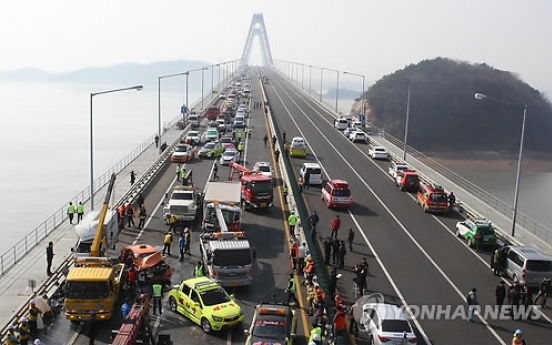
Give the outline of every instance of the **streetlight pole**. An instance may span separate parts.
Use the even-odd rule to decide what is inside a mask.
[[[363,78],[362,79],[362,87],[361,104],[361,108],[362,114],[360,115],[365,115],[365,102],[364,98],[365,90],[365,75],[358,74],[350,72],[345,72],[344,70],[343,74],[351,75],[359,77]],[[365,117],[363,117],[358,120],[361,120],[364,126],[364,121]]]
[[[187,73],[185,72],[181,73],[177,73],[175,74],[163,75],[158,77],[158,136],[160,139],[162,135],[161,130],[161,122],[162,124],[161,117],[161,81],[162,79],[174,77],[184,75]],[[183,122],[184,120],[184,112],[183,114]]]
[[[135,90],[139,91],[143,89],[143,85],[134,86],[123,88],[104,91],[92,93],[90,93],[90,205],[90,209],[94,211],[94,166],[93,143],[93,98],[98,95],[118,92],[130,90]]]
[[[321,68],[321,76],[320,93],[320,102],[322,102],[322,98],[323,84],[323,74],[324,68]]]
[[[309,77],[309,94],[312,94],[312,65],[309,65],[310,70]]]
[[[339,89],[339,71],[336,70],[337,79],[336,86],[336,103],[335,112],[339,114],[338,109]]]
[[[517,165],[516,174],[515,187],[514,198],[513,213],[511,229],[511,236],[514,237],[515,236],[515,232],[517,217],[518,200],[519,194],[521,173],[521,169],[523,157],[524,138],[525,130],[527,107],[526,103],[523,106],[523,116],[521,130],[520,142]],[[493,98],[481,93],[475,93],[475,98],[478,100],[485,100],[487,99],[493,101],[518,107],[522,105],[517,103],[516,103]]]
[[[405,125],[405,129],[404,142],[403,155],[403,159],[406,163],[407,145],[408,134],[409,122],[410,105],[411,93],[411,88],[410,84],[408,89],[407,104],[406,116]]]
[[[212,95],[211,99],[215,98],[214,97],[214,69],[215,65],[211,65],[211,80],[212,84],[211,91],[211,97]]]
[[[203,111],[204,107],[204,100],[203,102],[204,96],[204,72],[207,68],[205,67],[201,69],[201,104],[201,111]]]

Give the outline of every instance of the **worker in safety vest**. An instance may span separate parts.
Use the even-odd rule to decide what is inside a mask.
[[[297,224],[298,218],[294,211],[291,211],[291,212],[288,218],[288,223],[290,230],[290,234],[293,238],[294,234],[295,226]]]
[[[181,175],[182,181],[182,185],[184,185],[187,174],[187,173],[185,168],[181,168]]]
[[[308,343],[311,343],[317,341],[315,338],[319,339],[319,340],[321,339],[322,331],[322,330],[319,324],[315,323],[313,323],[312,326],[313,327],[311,331],[310,332]],[[319,336],[314,336],[317,335]]]
[[[284,184],[283,187],[283,191],[284,203],[287,204],[287,200],[288,190],[287,184]]]
[[[180,181],[181,166],[179,163],[176,167],[176,173],[177,181]]]
[[[194,270],[194,277],[200,277],[205,276],[205,269],[201,261],[198,261]]]
[[[161,284],[159,283],[155,283],[157,284],[153,284],[152,289],[153,287],[153,314],[156,315],[157,306],[159,309],[159,314],[162,315],[162,307],[163,289]]]
[[[82,220],[84,212],[84,204],[83,206],[82,202],[78,202],[80,203],[77,206],[77,223],[78,223]]]
[[[300,304],[295,294],[297,286],[294,274],[290,274],[290,278],[286,289],[288,294],[288,299],[287,301],[289,305],[290,300],[293,299],[297,307],[298,305],[298,308]]]
[[[120,229],[124,229],[125,212],[125,208],[124,204],[121,204],[118,209],[118,213],[119,227]]]
[[[38,315],[43,313],[42,312],[36,305],[36,303],[34,299],[32,299],[29,306],[27,318],[28,318],[28,322],[30,329],[30,334],[33,338],[37,336],[37,323]]]
[[[19,340],[15,333],[15,328],[11,323],[8,327],[8,331],[6,335],[7,336],[6,343],[8,345],[14,345],[19,344]]]
[[[164,245],[162,253],[164,256],[166,252],[170,257],[171,253],[170,252],[171,248],[171,244],[173,240],[171,232],[168,232],[164,237]]]
[[[19,334],[19,341],[21,345],[27,345],[29,341],[30,337],[30,330],[27,317],[21,317],[20,322],[20,323],[17,330]]]
[[[139,229],[142,229],[144,227],[145,223],[145,221],[147,213],[145,206],[146,205],[142,205],[140,206],[139,215],[139,226],[138,224]]]
[[[71,225],[72,223],[75,211],[75,206],[71,203],[73,202],[69,202],[69,203],[68,207],[67,212],[70,222]]]

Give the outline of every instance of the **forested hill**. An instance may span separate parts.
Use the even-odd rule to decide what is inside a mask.
[[[386,76],[374,84],[364,95],[367,102],[367,120],[384,129],[388,133],[402,140],[404,134],[408,87],[411,86],[411,96],[408,141],[411,146],[422,151],[489,151],[514,152],[519,149],[519,144],[524,104],[527,104],[527,114],[525,140],[525,148],[537,151],[552,151],[552,108],[550,102],[538,91],[509,72],[501,71],[484,64],[473,64],[441,58],[419,62]],[[490,97],[518,104],[510,105],[487,100],[476,100],[474,96],[476,92],[484,93]]]

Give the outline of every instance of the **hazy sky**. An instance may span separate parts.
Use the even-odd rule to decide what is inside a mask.
[[[521,1],[505,0],[403,0],[399,1],[385,0],[267,0],[263,1],[229,0],[128,1],[124,0],[66,1],[21,0],[0,2],[0,71],[33,66],[50,71],[67,71],[89,66],[105,66],[125,62],[146,63],[156,61],[184,59],[202,60],[214,63],[240,58],[253,13],[263,12],[274,58],[299,62],[366,75],[367,80],[373,81],[411,63],[440,56],[473,62],[484,62],[497,68],[514,72],[534,87],[552,96],[551,64],[552,1],[542,0]],[[253,56],[260,63],[258,51]]]

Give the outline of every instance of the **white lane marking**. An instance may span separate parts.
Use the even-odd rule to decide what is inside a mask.
[[[364,231],[356,219],[352,212],[348,210],[349,215],[355,224],[358,230],[362,235],[367,245],[370,249],[398,297],[400,298],[401,302],[405,308],[406,311],[408,305],[403,295],[400,291],[394,280],[377,253],[374,247],[365,235]],[[411,314],[411,318],[415,324],[427,345],[431,345],[432,344],[429,338],[419,322],[415,316]],[[275,90],[274,90],[296,127],[306,141],[305,137],[302,131],[291,115],[289,110],[283,101],[279,93]],[[330,175],[329,175],[311,147],[312,152],[328,179],[331,179]],[[349,163],[345,161],[348,166],[352,169]],[[357,173],[357,175],[362,181],[361,177]]]
[[[461,291],[441,268],[425,250],[406,228],[402,223],[385,203],[365,181],[362,177],[351,165],[334,145],[329,140],[328,143],[338,155],[365,186],[387,212],[422,253],[426,258],[449,284],[459,296],[463,303],[465,296]],[[507,345],[504,341],[480,314],[476,314],[480,321],[485,325],[488,330],[502,345]],[[323,134],[319,127],[313,122],[299,106],[282,87],[283,92],[290,97],[290,101],[294,103],[300,111],[316,130],[322,135]],[[303,133],[297,124],[286,106],[284,106],[290,117],[301,134],[302,136]],[[284,103],[279,93],[275,90],[276,93],[281,102]],[[312,146],[310,150],[314,151]],[[318,163],[322,165],[320,161]],[[349,211],[351,215],[353,214]]]

